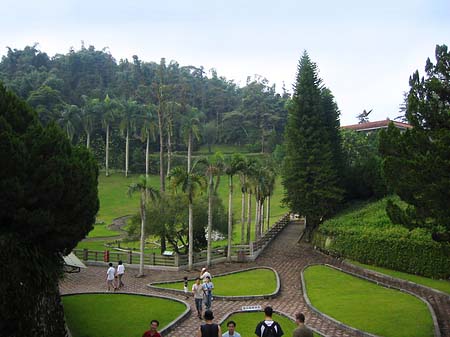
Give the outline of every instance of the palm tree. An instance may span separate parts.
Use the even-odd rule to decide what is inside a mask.
[[[204,188],[206,184],[203,176],[196,174],[193,170],[197,164],[195,162],[193,166],[189,171],[187,171],[181,167],[176,167],[171,170],[169,177],[171,184],[176,190],[180,186],[182,191],[188,197],[189,205],[188,233],[188,269],[191,270],[193,265],[193,201],[195,196],[199,189]]]
[[[70,105],[66,104],[64,108],[59,119],[59,123],[66,132],[68,139],[72,142],[74,136],[79,126],[80,122],[80,115],[78,106],[74,105]]]
[[[247,195],[247,219],[243,218],[246,216],[243,213],[242,218],[242,226],[245,227],[245,220],[247,220],[246,237],[246,242],[249,243],[251,239],[251,219],[252,221],[251,212],[252,208],[251,203],[252,196],[254,189],[254,178],[256,174],[255,169],[257,165],[256,159],[252,158],[248,158],[240,171],[241,182],[242,194],[243,199],[242,200],[243,206],[245,202],[245,195]],[[244,232],[244,229],[241,229],[242,233]]]
[[[126,141],[125,152],[125,176],[128,177],[129,157],[129,133],[134,131],[136,119],[140,109],[139,105],[136,101],[128,100],[127,101],[123,101],[121,105],[123,108],[121,116],[121,120],[119,125],[122,136],[125,132]]]
[[[86,136],[86,148],[90,149],[90,137],[93,131],[97,113],[101,107],[99,99],[89,99],[86,95],[82,95],[83,105],[80,110],[80,117],[83,130]]]
[[[216,194],[214,188],[214,176],[219,177],[222,171],[223,167],[224,158],[221,152],[217,152],[206,161],[207,167],[206,174],[208,178],[208,216],[207,239],[207,266],[211,266],[211,258],[212,228],[212,216],[213,210],[212,208],[213,198]]]
[[[146,211],[146,205],[149,198],[154,202],[159,196],[157,190],[150,186],[149,179],[141,175],[139,182],[131,184],[128,188],[128,195],[131,197],[136,191],[140,192],[140,208],[141,224],[140,247],[140,259],[139,276],[144,276],[144,259],[145,237]]]
[[[225,167],[225,172],[228,176],[229,193],[228,204],[228,238],[227,261],[231,263],[231,247],[233,228],[233,213],[232,208],[233,186],[233,176],[245,168],[245,157],[238,153],[239,154],[235,154],[230,158],[228,160]],[[242,240],[245,233],[241,232]],[[242,224],[244,221],[242,219]]]
[[[142,115],[140,115],[141,119],[141,129],[140,133],[141,137],[141,140],[146,142],[145,159],[145,166],[146,178],[149,174],[149,155],[150,137],[154,141],[155,139],[157,122],[155,117],[156,113],[156,108],[152,103],[146,106]]]
[[[264,217],[263,210],[264,201],[270,194],[273,189],[275,177],[275,174],[272,168],[266,162],[266,166],[260,163],[255,167],[254,184],[255,188],[256,210],[255,228],[256,240],[257,240],[261,237],[263,230]]]
[[[103,112],[102,117],[102,126],[106,129],[105,150],[105,166],[106,176],[109,176],[109,142],[110,126],[114,121],[116,117],[117,113],[117,109],[118,105],[116,101],[110,99],[108,93],[103,101],[102,108]]]
[[[169,101],[164,104],[164,109],[166,113],[166,117],[167,147],[167,177],[171,169],[172,155],[172,140],[173,134],[174,118],[176,118],[179,110],[181,106],[179,103],[173,101]]]
[[[188,108],[187,112],[183,119],[183,133],[185,136],[188,148],[187,172],[191,172],[192,148],[194,138],[199,139],[200,135],[200,121],[202,117],[202,114],[197,108],[189,107]]]

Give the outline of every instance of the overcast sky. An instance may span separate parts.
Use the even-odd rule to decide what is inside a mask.
[[[141,60],[159,62],[161,57],[176,61],[181,65],[203,66],[208,70],[215,67],[219,75],[244,86],[247,77],[257,74],[268,79],[280,91],[283,82],[290,93],[296,76],[298,62],[303,50],[307,50],[311,58],[317,65],[324,83],[333,93],[341,112],[341,125],[357,123],[356,116],[364,109],[373,109],[370,120],[398,117],[404,91],[408,91],[408,78],[417,68],[423,74],[426,57],[434,58],[435,44],[450,44],[450,0],[381,0],[368,2],[359,0],[342,1],[264,0],[188,1],[174,0],[158,1],[132,0],[124,1],[68,0],[10,1],[0,0],[0,55],[5,55],[8,47],[19,49],[37,42],[40,50],[52,56],[57,53],[67,53],[70,48],[79,49],[82,41],[99,49],[106,47],[117,60],[138,55]]]

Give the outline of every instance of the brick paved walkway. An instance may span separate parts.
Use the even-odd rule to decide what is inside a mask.
[[[352,331],[341,327],[335,323],[311,311],[306,305],[302,295],[301,278],[300,274],[303,267],[312,263],[328,263],[347,270],[352,269],[340,261],[313,250],[309,245],[296,243],[301,231],[300,225],[289,224],[272,242],[262,255],[254,262],[241,264],[235,263],[218,265],[211,267],[211,275],[257,266],[269,266],[275,269],[280,276],[281,286],[280,295],[273,299],[245,301],[213,301],[213,309],[216,321],[221,321],[228,313],[239,310],[244,305],[271,305],[275,311],[281,312],[293,318],[297,310],[305,313],[307,324],[326,336],[362,336]],[[91,266],[77,274],[69,274],[61,284],[60,289],[62,294],[105,291],[105,267],[97,267]],[[146,287],[147,283],[165,280],[181,280],[183,276],[196,277],[199,271],[186,272],[182,271],[147,271],[147,276],[143,278],[136,278],[132,276],[138,272],[128,268],[123,292],[161,295],[161,292],[157,292]],[[421,287],[414,287],[410,285],[409,291],[417,293],[429,300],[437,315],[443,337],[450,337],[450,297],[438,294]],[[168,334],[172,337],[186,337],[195,335],[200,323],[196,315],[192,315]],[[185,301],[184,296],[168,294],[168,296]],[[188,300],[192,312],[196,312],[192,298]],[[352,272],[362,274],[360,270],[353,268]],[[384,278],[383,282],[388,283],[393,282]],[[404,287],[402,283],[397,282],[397,286]],[[374,278],[369,274],[365,274],[369,277]]]

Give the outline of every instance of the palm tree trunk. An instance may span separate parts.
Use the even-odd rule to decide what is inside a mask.
[[[241,244],[245,243],[245,204],[245,192],[242,192],[241,199]]]
[[[166,176],[168,176],[170,172],[171,168],[172,153],[171,146],[172,148],[171,139],[171,134],[170,129],[167,134],[168,139],[167,140],[167,169]]]
[[[106,136],[105,153],[105,166],[106,176],[109,176],[109,123],[107,125],[106,132]]]
[[[266,212],[267,216],[266,218],[267,224],[267,231],[271,230],[270,229],[270,195],[268,195],[267,199],[267,203],[266,208],[267,208]]]
[[[127,127],[126,134],[126,140],[125,163],[125,176],[128,177],[129,158],[129,130]]]
[[[192,132],[189,132],[188,139],[188,154],[187,165],[187,169],[188,173],[190,173],[191,167],[191,155],[192,147]]]
[[[141,226],[140,247],[140,256],[139,275],[137,276],[143,276],[144,274],[144,258],[145,238],[145,230],[146,214],[145,208],[146,200],[146,191],[142,191],[141,194]]]
[[[261,201],[261,205],[260,218],[260,235],[262,236],[264,232],[264,226],[265,222],[264,211],[265,210],[264,205],[264,201]]]
[[[90,147],[90,133],[87,132],[86,135],[86,148],[89,149]]]
[[[149,170],[149,139],[150,139],[149,135],[147,135],[146,144],[145,160],[146,174],[146,178],[148,178]]]
[[[193,208],[192,201],[190,198],[189,203],[189,208],[188,237],[189,244],[188,249],[188,270],[192,270],[193,264]]]
[[[261,206],[261,202],[258,198],[256,201],[255,212],[255,241],[258,241],[260,238],[260,218]]]
[[[232,206],[233,186],[233,177],[231,174],[229,177],[229,190],[228,211],[228,242],[227,257],[227,261],[231,263],[231,253],[232,233],[233,224],[232,222],[233,218],[232,215]]]
[[[165,190],[165,185],[164,164],[164,141],[163,128],[162,113],[161,108],[159,105],[158,114],[158,127],[159,129],[160,147],[160,191],[163,193]]]
[[[207,237],[207,266],[211,266],[211,246],[212,218],[212,208],[213,186],[213,177],[212,172],[209,172],[209,181],[208,188],[209,186],[208,197],[208,216]]]
[[[252,194],[249,190],[247,197],[247,234],[246,232],[247,239],[246,241],[249,245],[251,238],[251,200]]]

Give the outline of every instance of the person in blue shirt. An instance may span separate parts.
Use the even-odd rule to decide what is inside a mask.
[[[212,282],[211,281],[210,277],[207,276],[205,279],[205,283],[203,285],[203,289],[205,296],[205,306],[207,310],[210,309],[211,309],[212,295],[212,291],[214,288],[214,286]]]

